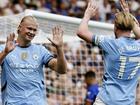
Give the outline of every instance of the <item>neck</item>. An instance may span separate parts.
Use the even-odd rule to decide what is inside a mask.
[[[17,44],[21,47],[26,47],[30,46],[31,42],[22,40],[19,38],[17,38],[16,43],[19,43]]]
[[[129,31],[125,31],[127,32],[119,32],[117,35],[118,38],[123,36],[124,37],[130,37],[131,32]]]
[[[89,82],[88,85],[89,86],[95,84],[97,84],[97,81],[95,80],[93,80]]]

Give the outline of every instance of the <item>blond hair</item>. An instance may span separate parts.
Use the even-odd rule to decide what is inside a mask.
[[[20,23],[20,24],[29,19],[31,19],[37,23],[37,21],[35,17],[33,16],[29,16],[31,15],[23,17]]]
[[[116,14],[115,17],[115,27],[121,30],[126,31],[131,31],[133,29],[134,25],[134,19],[132,15],[130,13],[126,12],[120,12]]]

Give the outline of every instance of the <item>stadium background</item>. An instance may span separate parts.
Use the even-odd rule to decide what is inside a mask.
[[[84,80],[84,76],[85,72],[91,70],[96,72],[99,85],[103,84],[102,83],[103,66],[102,51],[97,47],[86,43],[82,41],[77,41],[73,42],[69,42],[64,44],[64,50],[68,63],[68,73],[65,75],[60,75],[53,72],[48,69],[45,74],[46,74],[46,81],[47,99],[49,103],[49,105],[81,105],[83,104],[86,91]],[[82,18],[87,4],[87,0],[4,0],[0,0],[0,16],[5,16],[17,14],[22,12],[26,9],[30,9],[58,14],[73,17]],[[91,19],[93,20],[102,22],[113,23],[114,15],[115,11],[116,13],[116,8],[120,8],[118,1],[119,0],[97,0],[99,4],[99,10],[96,16]],[[133,13],[140,23],[140,0],[129,0],[130,4],[130,9],[131,13]],[[140,95],[139,93],[140,89],[138,85],[137,92],[137,105],[140,105]],[[49,44],[44,44],[49,50],[55,54],[55,49]]]

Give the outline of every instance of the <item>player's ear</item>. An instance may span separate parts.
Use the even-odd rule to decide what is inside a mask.
[[[18,35],[19,34],[19,30],[17,30]]]
[[[20,24],[17,29],[17,30],[18,35],[21,27],[21,26]]]

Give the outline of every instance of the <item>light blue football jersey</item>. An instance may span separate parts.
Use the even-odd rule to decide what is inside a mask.
[[[140,43],[134,39],[125,37],[121,37],[117,39],[108,37],[106,36],[95,36],[97,35],[93,36],[93,43],[97,45],[103,50],[104,64],[104,71],[103,84],[98,96],[106,105],[135,105],[136,93],[136,89],[138,81],[138,78],[140,70]]]
[[[2,68],[2,99],[3,105],[46,105],[46,91],[44,81],[44,75],[43,66],[49,62],[53,57],[53,56],[46,48],[41,45],[31,44],[30,46],[26,48],[22,48],[18,46],[5,57],[1,66]],[[2,45],[0,48],[1,52],[4,48]]]

